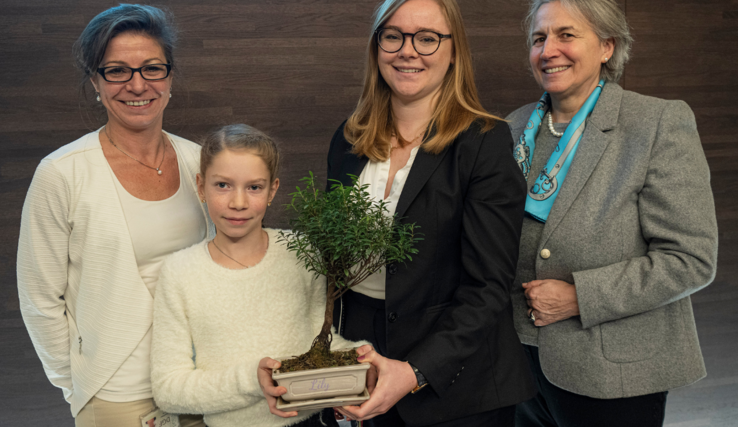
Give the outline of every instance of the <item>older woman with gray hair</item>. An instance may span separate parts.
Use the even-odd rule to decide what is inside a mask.
[[[515,155],[528,183],[524,222],[513,298],[515,325],[538,383],[539,395],[517,407],[516,426],[662,426],[667,391],[700,380],[706,373],[700,349],[689,295],[709,284],[714,278],[717,254],[717,228],[708,168],[692,112],[685,102],[660,100],[623,90],[617,83],[628,59],[632,41],[625,16],[614,0],[533,0],[526,22],[532,74],[545,92],[539,101],[525,106],[508,116],[516,143]]]

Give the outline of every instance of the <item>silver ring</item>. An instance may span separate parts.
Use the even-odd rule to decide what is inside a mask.
[[[529,315],[529,318],[534,324],[536,320],[534,313],[533,315],[533,311],[531,311]]]

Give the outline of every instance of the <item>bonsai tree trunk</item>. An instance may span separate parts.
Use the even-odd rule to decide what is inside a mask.
[[[320,334],[315,339],[310,350],[318,350],[327,354],[330,350],[332,339],[331,327],[333,322],[333,315],[336,292],[337,288],[334,279],[328,277],[326,289],[326,305],[323,325]]]

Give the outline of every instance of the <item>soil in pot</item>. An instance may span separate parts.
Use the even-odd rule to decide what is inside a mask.
[[[328,351],[318,346],[314,346],[311,350],[304,354],[282,361],[281,367],[274,372],[282,373],[306,370],[355,365],[361,363],[357,360],[358,354],[355,349],[334,351]]]

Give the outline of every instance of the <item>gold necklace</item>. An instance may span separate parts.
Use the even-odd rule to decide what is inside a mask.
[[[161,136],[161,140],[163,147],[163,152],[162,159],[158,167],[154,167],[147,165],[139,160],[133,157],[124,151],[116,144],[114,142],[107,132],[107,125],[103,128],[106,136],[112,145],[124,154],[130,158],[136,161],[142,165],[153,170],[157,171],[158,175],[162,175],[161,166],[165,158],[166,150],[166,145],[164,142],[163,135]]]
[[[399,145],[399,141],[396,145],[392,145],[394,144],[390,143],[390,153],[393,151],[391,150],[403,148],[409,145],[411,145],[417,140],[423,136],[424,136],[425,131],[423,131],[423,133],[410,140],[407,145],[403,147]],[[397,136],[393,133],[392,132],[391,137],[397,138]]]
[[[250,268],[254,266],[248,266],[240,262],[227,254],[220,248],[219,247],[213,238],[212,242],[213,244],[219,252],[228,258],[245,268]],[[266,249],[265,248],[264,253],[266,253]],[[258,264],[258,262],[255,264],[254,265]],[[267,248],[268,250],[268,246],[267,244]]]

